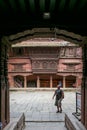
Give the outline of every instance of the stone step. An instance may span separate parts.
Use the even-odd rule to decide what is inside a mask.
[[[8,125],[2,130],[22,130],[25,126],[25,117],[24,112],[22,115],[17,118],[12,118],[10,119],[10,123],[8,123]]]

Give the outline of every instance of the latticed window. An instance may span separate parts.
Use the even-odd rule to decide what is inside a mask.
[[[48,66],[47,62],[43,62],[43,64],[42,62],[43,68],[48,68]]]
[[[33,62],[32,63],[32,68],[39,68],[40,66],[40,65],[39,61],[35,61]]]
[[[14,66],[14,70],[17,71],[22,71],[23,69],[23,65],[17,64],[15,65]]]
[[[73,70],[74,71],[75,70],[75,66],[73,64],[69,64],[68,66],[67,64],[67,70],[72,71]]]
[[[50,62],[50,68],[57,68],[57,64],[54,60],[53,62]]]
[[[13,48],[14,54],[14,56],[20,56],[24,55],[24,49],[22,48]]]

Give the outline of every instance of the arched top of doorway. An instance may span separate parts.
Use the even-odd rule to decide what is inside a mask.
[[[23,41],[30,40],[36,38],[53,38],[55,42],[55,39],[61,39],[68,42],[76,44],[81,46],[81,45],[87,41],[86,38],[87,40],[87,38],[77,34],[63,30],[61,30],[58,28],[51,30],[51,28],[34,28],[30,30],[26,30],[22,32],[20,32],[16,34],[8,36],[3,36],[2,41],[4,43],[10,44],[10,45],[18,43],[21,43]],[[66,46],[65,44],[64,46]]]
[[[24,75],[20,74],[18,74],[20,75],[16,74],[15,73],[14,77],[22,77],[23,79]]]

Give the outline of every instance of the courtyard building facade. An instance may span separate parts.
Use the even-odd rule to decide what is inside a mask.
[[[60,80],[62,83],[62,87],[64,88],[68,88],[81,87],[82,79],[82,50],[80,46],[79,48],[79,45],[62,40],[57,38],[51,37],[35,37],[30,39],[22,41],[23,42],[18,42],[12,45],[12,46],[9,50],[8,70],[8,75],[10,88],[34,88],[56,88],[57,85]]]

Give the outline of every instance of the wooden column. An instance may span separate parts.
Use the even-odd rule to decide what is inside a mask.
[[[50,87],[51,89],[53,85],[52,80],[52,76],[50,76]]]
[[[9,46],[5,45],[5,54],[4,67],[5,83],[6,85],[5,98],[5,114],[6,124],[8,124],[10,120],[9,106],[9,88],[8,75],[8,64],[7,66],[8,62],[8,47]]]
[[[85,126],[87,129],[87,44],[85,44],[82,48],[82,52],[83,56],[82,54],[83,64],[83,77],[82,81],[81,94],[82,94],[81,99],[81,121]]]
[[[0,56],[0,82],[1,80],[0,85],[0,123],[2,123],[2,128],[3,128],[8,124],[10,119],[9,108],[9,90],[8,75],[8,68],[7,64],[8,58],[8,53],[7,55],[8,51],[8,44],[1,39],[0,40],[0,51],[1,49]]]
[[[0,60],[0,82],[1,80],[0,89],[0,121],[2,124],[3,127],[5,123],[5,88],[6,90],[5,82],[4,69],[4,63],[5,53],[4,46],[1,42],[0,45],[1,54],[0,57],[1,55]]]
[[[79,85],[79,77],[77,75],[76,80],[76,86],[78,89]]]
[[[14,78],[15,77],[11,76],[9,78],[9,86],[10,88],[14,88],[15,87]]]
[[[37,88],[40,88],[40,79],[38,75],[37,78]]]
[[[63,76],[63,88],[65,88],[65,76]]]
[[[1,54],[0,57],[0,82],[1,80],[0,85],[0,122],[2,123],[2,127],[5,127],[7,123],[8,123],[10,118],[9,117],[9,95],[8,80],[8,74],[7,67],[8,69],[7,64],[7,48],[5,44],[1,42],[0,45]]]
[[[27,83],[26,76],[24,76],[24,88],[27,88]]]

